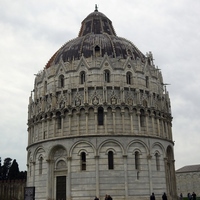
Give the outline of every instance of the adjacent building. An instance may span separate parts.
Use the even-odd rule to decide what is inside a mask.
[[[34,88],[29,100],[28,113],[27,180],[27,187],[35,187],[35,199],[61,200],[91,200],[96,196],[103,200],[106,194],[111,195],[114,200],[128,200],[149,199],[150,194],[154,192],[158,200],[165,191],[170,199],[177,199],[176,178],[174,164],[174,146],[172,132],[172,120],[169,94],[166,89],[161,72],[154,64],[151,51],[145,55],[130,41],[117,35],[110,19],[102,13],[96,7],[94,12],[88,15],[82,22],[78,37],[67,42],[52,56],[42,71],[36,74]]]
[[[184,197],[188,197],[187,196],[188,193],[192,194],[194,191],[199,198],[200,194],[200,186],[199,188],[200,182],[200,165],[187,165],[189,166],[185,166],[177,170],[176,171],[177,189],[178,194],[182,193]]]

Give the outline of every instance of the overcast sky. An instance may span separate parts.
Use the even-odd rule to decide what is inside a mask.
[[[3,160],[7,157],[17,160],[20,170],[26,170],[27,122],[28,100],[34,85],[34,75],[44,68],[45,65],[53,54],[66,42],[78,36],[82,20],[95,9],[95,4],[98,4],[98,10],[106,15],[112,22],[118,36],[123,37],[131,41],[145,54],[150,51],[153,53],[155,65],[160,68],[164,79],[164,82],[170,84],[167,88],[171,99],[173,122],[173,139],[175,142],[175,160],[176,170],[186,165],[200,164],[200,71],[200,0],[178,0],[174,1],[164,0],[93,0],[19,0],[15,1],[11,0],[0,0],[0,110],[1,114],[0,121],[0,156]]]

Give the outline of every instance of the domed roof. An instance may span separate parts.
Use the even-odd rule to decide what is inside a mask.
[[[68,42],[61,47],[52,57],[47,64],[45,68],[49,68],[53,64],[58,64],[61,58],[65,62],[69,62],[73,60],[79,60],[83,56],[86,58],[88,58],[95,55],[95,51],[99,51],[98,55],[102,57],[106,54],[111,57],[116,58],[121,58],[125,59],[129,56],[132,59],[136,59],[138,58],[144,61],[145,57],[135,45],[129,41],[123,38],[117,36],[113,27],[112,21],[107,18],[104,14],[98,11],[96,6],[95,11],[88,15],[82,22],[78,37]]]

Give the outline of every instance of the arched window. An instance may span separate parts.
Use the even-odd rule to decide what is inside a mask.
[[[109,70],[105,70],[104,73],[104,81],[108,83],[110,82],[110,71]]]
[[[95,46],[95,55],[96,57],[100,56],[100,48],[97,44],[97,46]]]
[[[114,169],[114,158],[113,153],[114,152],[110,151],[108,153],[108,169]]]
[[[126,83],[131,85],[132,83],[132,73],[131,72],[127,72],[126,75]]]
[[[40,157],[39,160],[39,174],[42,174],[43,161],[43,157]]]
[[[61,112],[57,113],[57,129],[61,129],[62,125],[61,113],[59,113]]]
[[[145,126],[145,115],[144,110],[140,110],[140,126],[143,127]]]
[[[135,169],[139,170],[139,164],[140,166],[139,159],[139,152],[137,150],[135,153]]]
[[[63,88],[64,86],[64,75],[61,75],[59,76],[58,87]]]
[[[84,84],[85,82],[85,72],[83,71],[81,72],[80,73],[80,84]]]
[[[84,171],[86,170],[86,154],[87,153],[83,152],[81,154],[81,170]]]
[[[159,154],[157,153],[155,153],[156,165],[156,170],[159,171],[160,171],[160,163]]]
[[[98,125],[103,125],[104,123],[104,111],[102,107],[99,107],[98,110]]]

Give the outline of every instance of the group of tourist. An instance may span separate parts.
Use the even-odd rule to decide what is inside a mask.
[[[165,192],[164,192],[162,196],[162,200],[167,200],[167,196]],[[150,195],[150,200],[155,200],[155,194],[153,192],[151,196]]]
[[[187,194],[188,200],[196,200],[196,195],[194,191],[192,194],[190,193]],[[105,197],[105,199],[103,200],[112,200],[112,197],[111,196],[106,194]],[[162,196],[162,200],[167,200],[167,196],[165,192],[164,192]],[[150,200],[157,200],[155,199],[155,195],[153,192],[151,196],[150,195]],[[183,196],[181,192],[179,198],[181,200],[183,200]],[[99,200],[99,198],[97,197],[95,197],[94,200]]]
[[[188,200],[196,200],[196,193],[194,191],[192,194],[190,193],[187,194]]]
[[[106,194],[105,196],[105,200],[112,200],[112,197],[111,196]],[[93,199],[95,200],[99,200],[99,198],[97,196]]]

